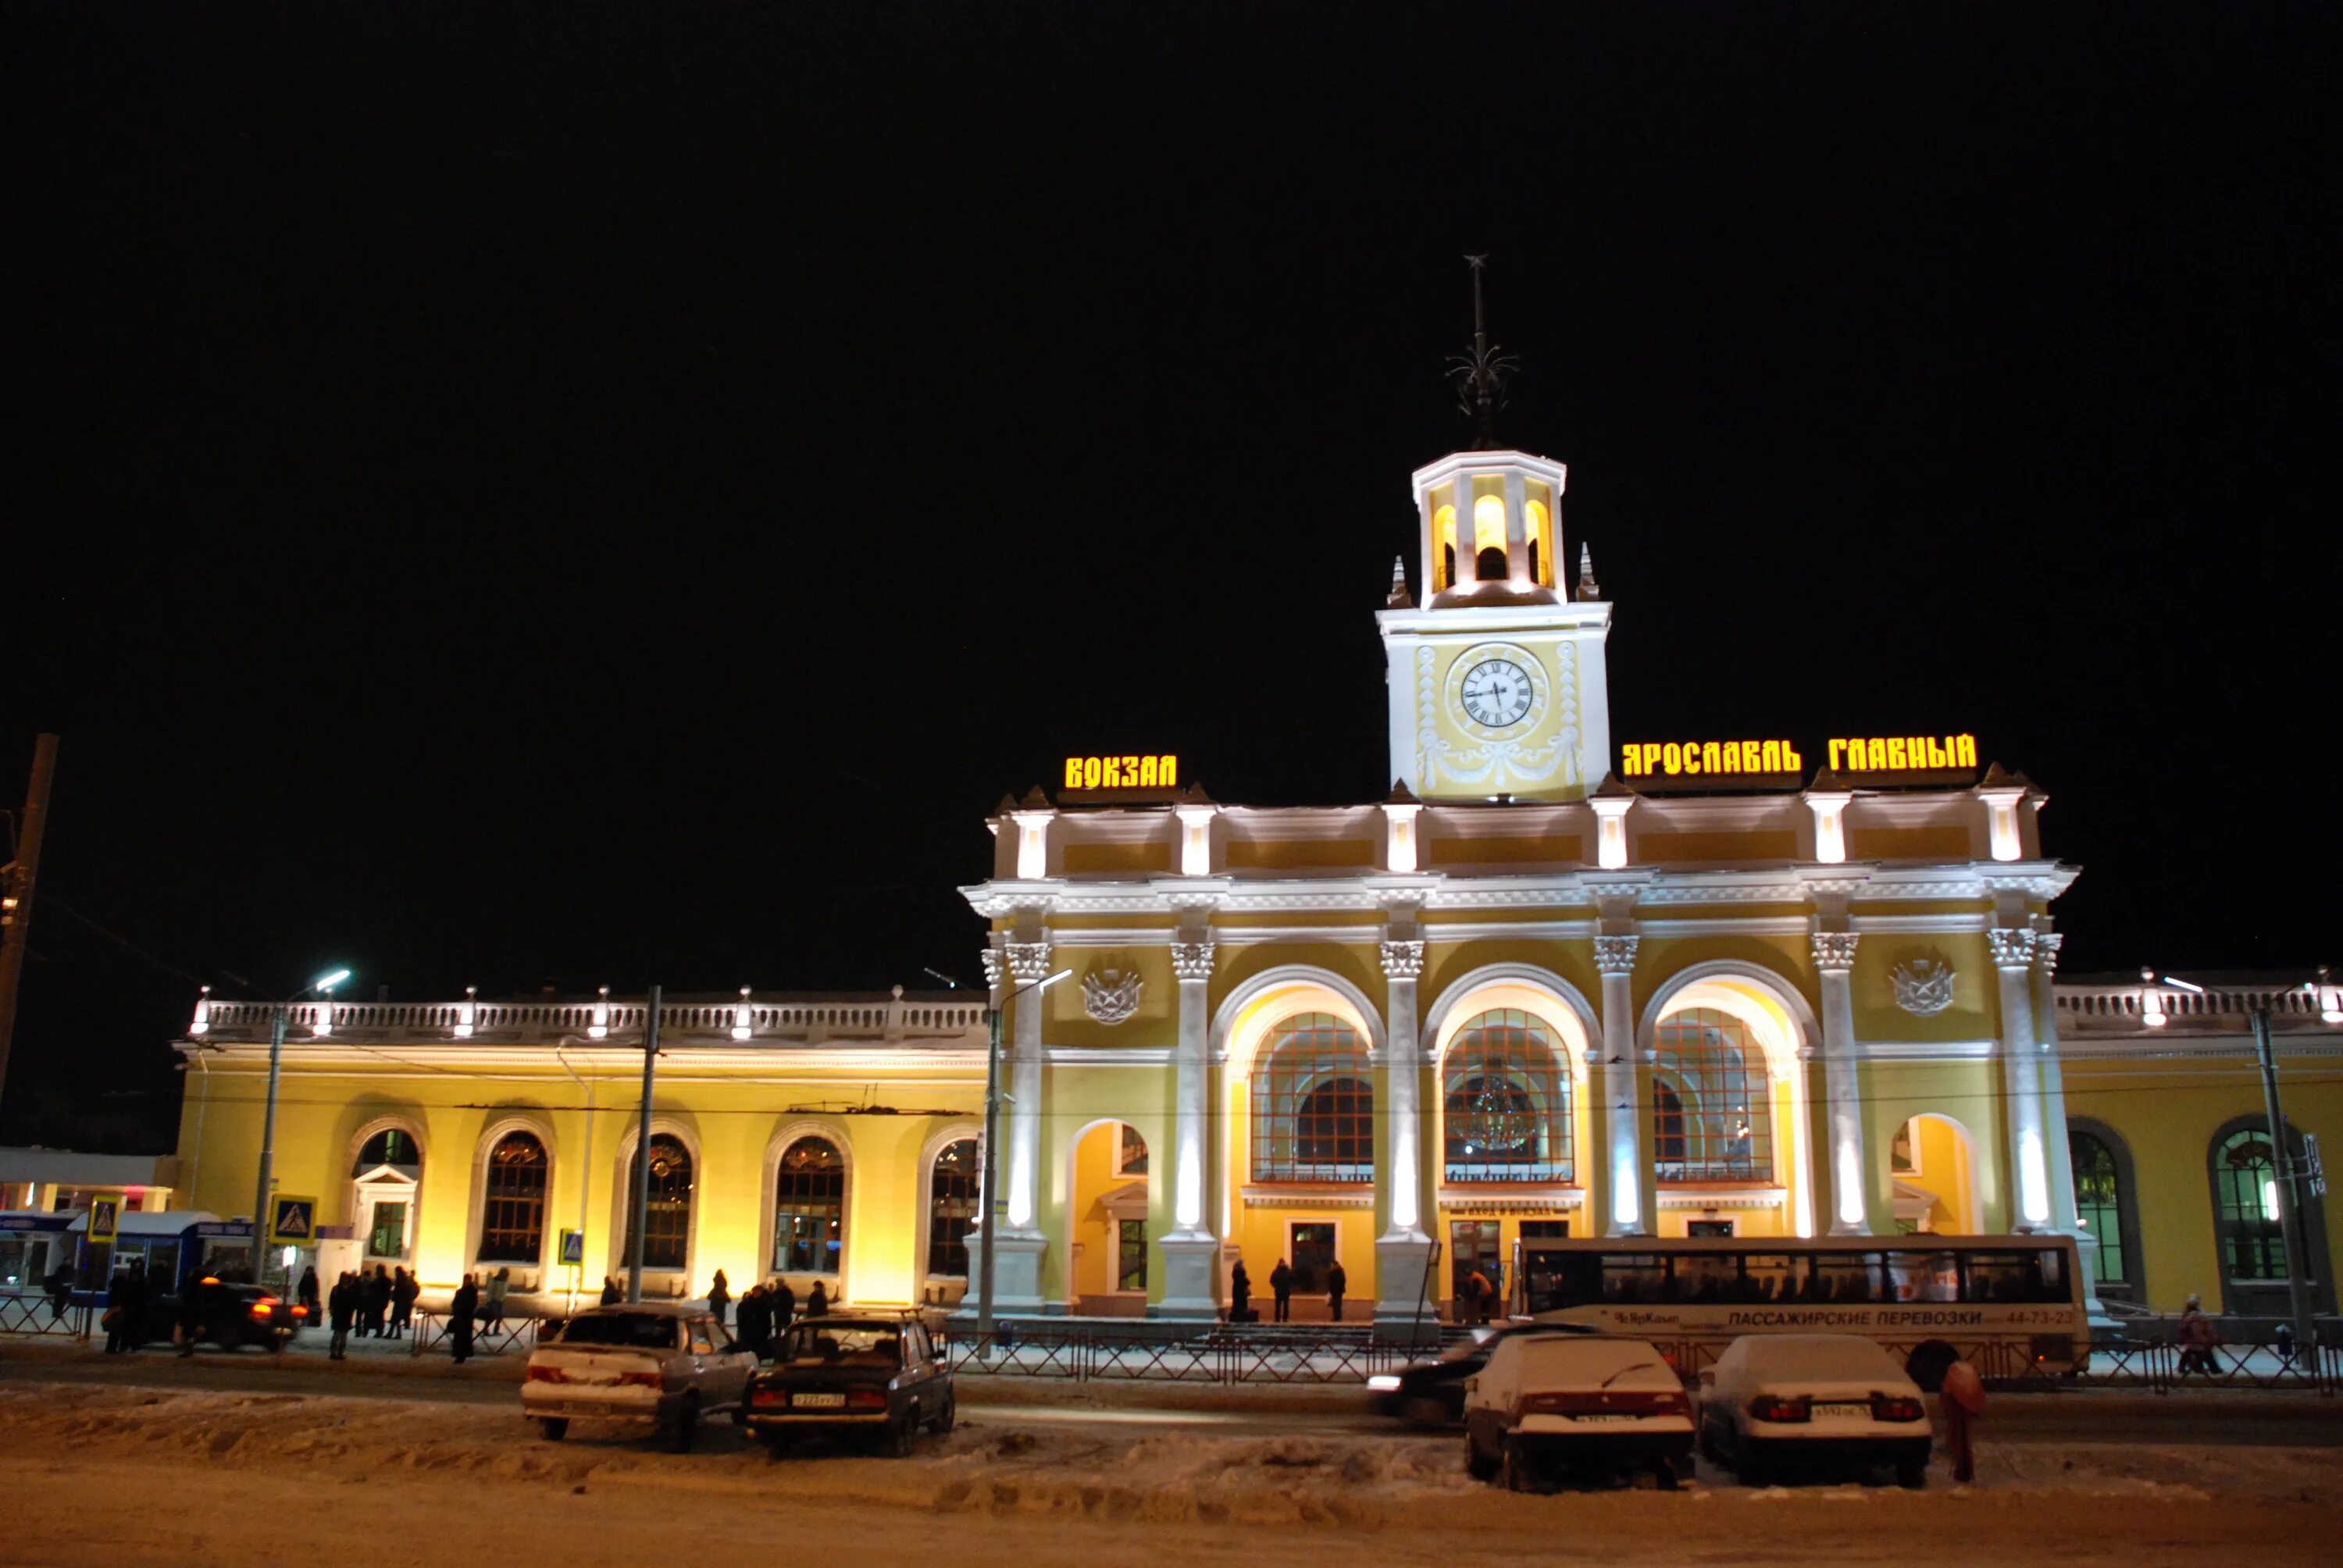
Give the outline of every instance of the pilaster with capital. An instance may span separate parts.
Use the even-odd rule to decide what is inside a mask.
[[[1810,940],[1820,983],[1825,1098],[1831,1143],[1830,1233],[1834,1235],[1869,1235],[1869,1166],[1866,1160],[1851,993],[1851,975],[1860,938],[1853,931],[1815,931]]]
[[[1594,938],[1594,958],[1601,986],[1603,1040],[1599,1074],[1595,1077],[1604,1107],[1604,1158],[1602,1174],[1606,1210],[1601,1216],[1604,1235],[1630,1235],[1648,1232],[1644,1209],[1644,1161],[1641,1148],[1642,1120],[1639,1110],[1639,1056],[1633,1010],[1633,974],[1641,938],[1636,934],[1604,934]]]
[[[1172,952],[1178,998],[1172,1162],[1172,1230],[1157,1243],[1165,1261],[1163,1295],[1152,1311],[1163,1318],[1209,1320],[1216,1317],[1215,1269],[1219,1243],[1212,1231],[1210,1212],[1209,1053],[1210,1012],[1209,993],[1216,948],[1208,932],[1173,940]]]
[[[2032,1231],[2052,1229],[2054,1210],[2049,1169],[2052,1155],[2045,1111],[2031,978],[2036,954],[2036,933],[2028,926],[1991,929],[1986,934],[1996,970],[2001,1036],[1998,1044],[2007,1121],[2007,1151],[2013,1231]]]
[[[2047,1133],[2053,1229],[2075,1236],[2090,1311],[2096,1316],[2102,1312],[2096,1294],[2097,1237],[2080,1222],[2063,1084],[2063,1072],[2056,1010],[2055,975],[2064,935],[2050,929],[2049,917],[2036,917],[2029,985],[2036,1033],[2037,1055]]]
[[[1008,1174],[1004,1188],[1008,1209],[1003,1236],[1035,1236],[1041,1155],[1042,1058],[1042,1028],[1046,1009],[1046,994],[1036,987],[1049,976],[1051,945],[1045,940],[1011,941],[1004,948],[1010,973],[1012,1032],[1008,1091],[1011,1100]]]
[[[1383,1186],[1388,1222],[1377,1241],[1377,1323],[1414,1322],[1423,1314],[1423,1276],[1431,1252],[1432,1240],[1423,1229],[1422,1093],[1423,1050],[1420,1036],[1417,989],[1426,948],[1412,923],[1394,920],[1379,949],[1386,983],[1384,1074],[1386,1146],[1377,1169]]]

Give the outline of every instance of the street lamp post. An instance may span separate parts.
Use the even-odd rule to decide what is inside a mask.
[[[293,995],[271,1005],[269,1060],[255,1201],[253,1209],[253,1279],[256,1285],[263,1280],[263,1251],[267,1241],[271,1191],[273,1184],[273,1142],[280,1079],[282,1051],[286,1037],[290,1006],[305,996],[317,994],[330,1006],[330,991],[351,976],[348,969],[337,969],[316,980]]]
[[[2293,1153],[2283,1115],[2271,1036],[2270,1010],[2267,998],[2257,998],[2249,1014],[2273,1148],[2277,1180],[2275,1183],[2286,1263],[2289,1312],[2295,1326],[2297,1356],[2308,1358],[2307,1364],[2316,1369],[2318,1355],[2316,1325],[2308,1288],[2308,1265],[2300,1211],[2299,1166]]]

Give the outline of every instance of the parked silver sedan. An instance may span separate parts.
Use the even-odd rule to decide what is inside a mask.
[[[538,1422],[548,1441],[560,1441],[573,1419],[616,1420],[669,1429],[678,1452],[689,1451],[700,1418],[729,1412],[737,1423],[746,1423],[743,1398],[757,1359],[739,1347],[706,1311],[679,1302],[590,1307],[570,1319],[555,1340],[541,1342],[531,1354],[522,1389],[523,1414]]]

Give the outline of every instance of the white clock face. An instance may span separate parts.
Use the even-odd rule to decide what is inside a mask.
[[[1493,730],[1517,725],[1529,712],[1534,695],[1529,672],[1508,658],[1488,658],[1475,664],[1464,674],[1459,697],[1465,714],[1475,723]]]

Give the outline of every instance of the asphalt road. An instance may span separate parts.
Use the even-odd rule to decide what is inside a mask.
[[[310,1354],[206,1352],[189,1359],[155,1350],[113,1358],[60,1344],[0,1342],[0,1382],[189,1388],[477,1405],[517,1412],[518,1361],[499,1357],[457,1368],[441,1359],[376,1353],[339,1366]],[[1033,1380],[963,1378],[959,1399],[966,1419],[1004,1428],[1131,1433],[1134,1429],[1190,1430],[1232,1436],[1289,1433],[1368,1433],[1402,1429],[1363,1409],[1364,1394],[1342,1387],[1173,1387],[1136,1383],[1069,1385]],[[2343,1398],[2249,1392],[2181,1391],[2168,1395],[2086,1390],[2046,1394],[1996,1394],[1989,1402],[1983,1431],[2001,1442],[2032,1442],[2264,1444],[2343,1449]]]

